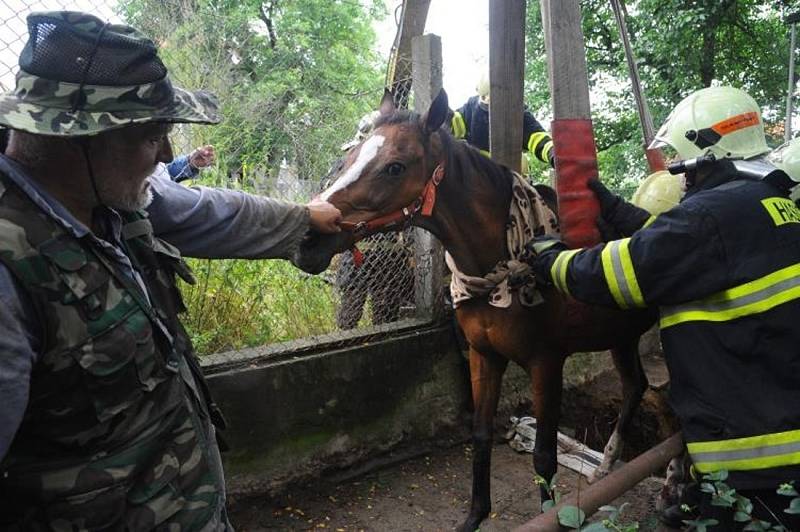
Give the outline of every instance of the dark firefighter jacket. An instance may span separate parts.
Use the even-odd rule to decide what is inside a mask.
[[[489,113],[488,106],[480,104],[478,95],[468,99],[467,103],[454,113],[451,124],[454,137],[464,139],[470,144],[489,154]],[[530,152],[539,160],[550,165],[550,156],[553,145],[551,137],[529,111],[525,110],[523,114],[523,144],[522,149]]]
[[[790,480],[800,480],[800,211],[788,197],[788,193],[765,182],[747,179],[737,174],[730,163],[719,163],[713,174],[692,190],[677,207],[656,217],[630,237],[588,249],[544,252],[538,260],[552,260],[549,272],[556,288],[584,302],[617,306],[623,308],[659,305],[662,342],[671,378],[671,403],[680,419],[688,450],[699,473],[728,469],[730,485],[740,489],[769,488]]]

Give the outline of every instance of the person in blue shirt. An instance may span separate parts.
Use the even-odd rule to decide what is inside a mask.
[[[176,158],[166,165],[170,177],[174,182],[179,182],[196,177],[202,168],[205,168],[213,164],[216,158],[215,150],[212,145],[205,145],[195,149],[190,153]]]

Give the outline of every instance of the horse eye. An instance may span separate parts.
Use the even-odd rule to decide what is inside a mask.
[[[386,172],[389,176],[396,177],[403,173],[405,171],[405,167],[403,164],[396,162],[389,164],[386,168]]]

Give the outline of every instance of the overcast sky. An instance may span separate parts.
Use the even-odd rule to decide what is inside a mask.
[[[451,107],[458,107],[474,93],[478,77],[488,64],[488,0],[431,0],[425,32],[437,34],[442,38],[443,58],[443,82],[449,96]],[[108,20],[119,21],[113,10],[114,0],[0,0],[0,82],[2,90],[12,90],[14,83],[13,72],[17,71],[17,59],[26,39],[27,31],[25,17],[29,12],[41,10],[68,9],[86,11]],[[389,16],[375,27],[379,37],[377,45],[381,54],[387,58],[395,33],[394,13],[401,0],[385,0]]]
[[[488,0],[431,0],[425,31],[440,36],[442,41],[443,69],[443,85],[448,94],[451,107],[456,108],[465,102],[467,98],[475,93],[475,87],[482,71],[488,71],[488,48],[489,44],[488,25]],[[385,0],[390,17],[376,27],[379,37],[379,50],[387,57],[395,34],[394,11],[402,0]]]

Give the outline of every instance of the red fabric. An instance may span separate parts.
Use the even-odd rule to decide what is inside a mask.
[[[362,252],[354,244],[351,251],[353,258],[355,268],[360,268],[363,264],[364,260],[364,256]]]
[[[651,172],[666,170],[666,166],[663,155],[660,149],[646,149],[645,152],[648,163],[649,168]]]
[[[571,248],[590,247],[602,241],[595,222],[600,213],[600,206],[593,193],[586,185],[589,180],[598,176],[597,158],[591,119],[555,119],[550,126],[554,145],[556,176],[556,188],[558,196],[559,220],[562,240]]]

